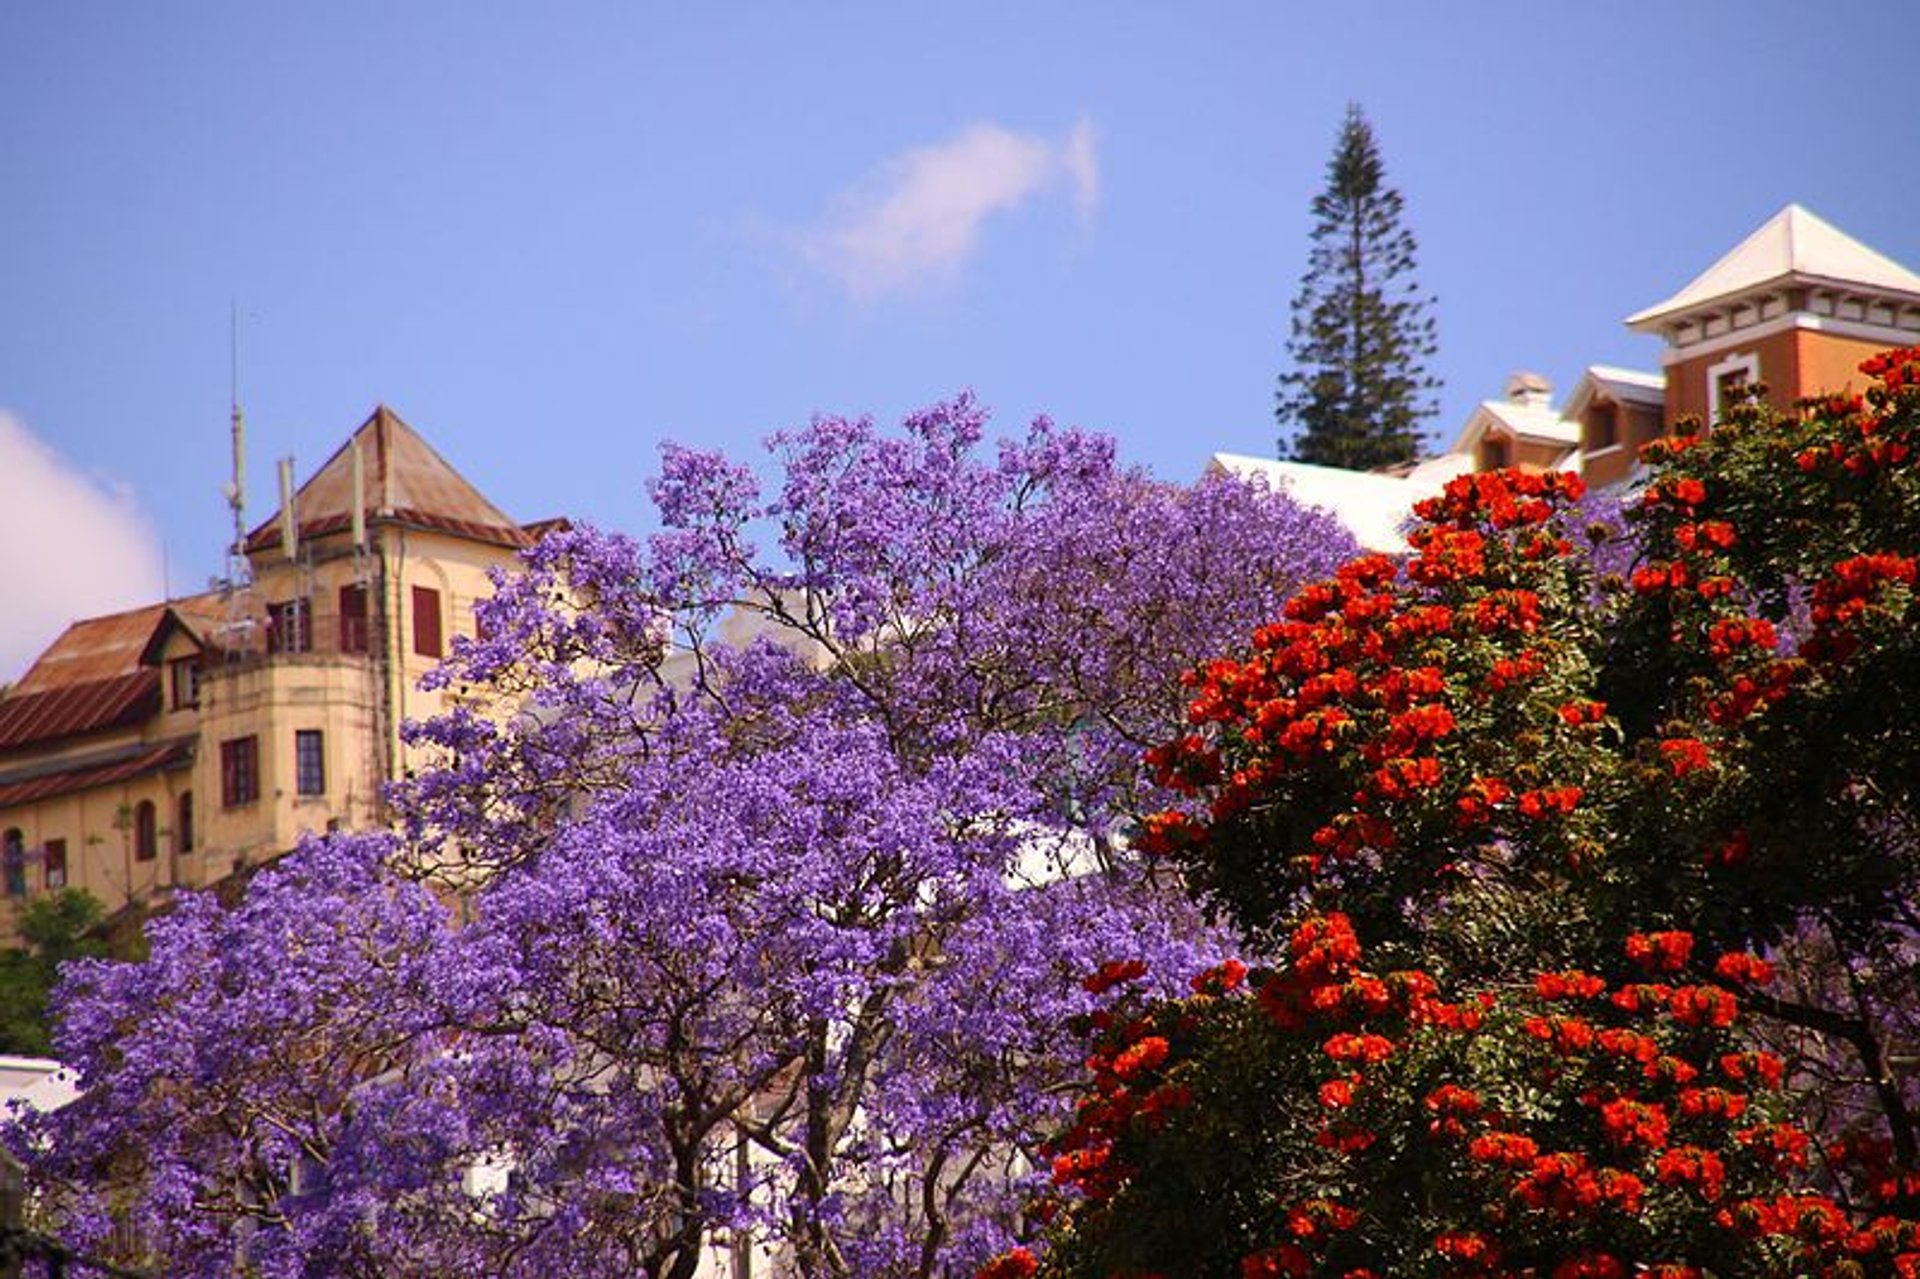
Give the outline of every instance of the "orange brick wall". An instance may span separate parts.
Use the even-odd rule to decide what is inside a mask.
[[[1787,409],[1801,396],[1862,389],[1868,380],[1857,371],[1860,362],[1886,348],[1884,343],[1805,329],[1791,329],[1745,344],[1720,348],[1712,353],[1691,358],[1667,367],[1666,419],[1669,424],[1686,415],[1705,419],[1710,411],[1706,369],[1736,354],[1758,353],[1761,380],[1769,389],[1769,400],[1776,408]]]
[[[1719,348],[1710,353],[1689,358],[1667,367],[1666,420],[1669,424],[1688,416],[1706,420],[1710,414],[1707,369],[1735,355],[1758,354],[1761,380],[1769,389],[1770,401],[1783,407],[1791,404],[1798,394],[1800,358],[1799,339],[1803,334],[1795,329],[1769,335],[1752,342]]]
[[[1799,347],[1799,365],[1802,371],[1801,382],[1803,395],[1864,390],[1869,380],[1857,370],[1862,361],[1886,349],[1885,343],[1803,330],[1795,332]]]

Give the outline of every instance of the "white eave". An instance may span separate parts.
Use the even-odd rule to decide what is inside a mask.
[[[1823,286],[1920,302],[1920,276],[1856,240],[1796,203],[1788,205],[1675,295],[1626,319],[1627,326],[1639,332],[1655,332],[1676,318],[1745,296],[1795,286]]]

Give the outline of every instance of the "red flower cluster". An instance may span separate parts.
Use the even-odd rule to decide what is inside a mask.
[[[1664,1185],[1689,1187],[1709,1202],[1717,1202],[1723,1194],[1727,1176],[1726,1166],[1721,1156],[1712,1151],[1693,1146],[1671,1148],[1661,1153],[1655,1163],[1656,1178]]]
[[[1628,959],[1648,972],[1677,972],[1684,968],[1691,957],[1694,941],[1692,934],[1679,930],[1669,930],[1649,934],[1633,933],[1625,941],[1625,954]]]
[[[1635,1174],[1607,1166],[1594,1168],[1584,1153],[1563,1151],[1538,1157],[1514,1189],[1514,1197],[1530,1208],[1547,1211],[1563,1217],[1586,1216],[1606,1208],[1629,1215],[1641,1210],[1646,1184]]]
[[[1148,966],[1145,961],[1137,959],[1107,961],[1082,981],[1083,988],[1094,994],[1102,994],[1119,985],[1137,980],[1148,972]]]
[[[1870,357],[1858,365],[1861,372],[1879,381],[1889,390],[1920,386],[1920,345],[1887,350]]]
[[[1758,956],[1746,953],[1735,952],[1720,956],[1715,962],[1714,970],[1717,975],[1726,980],[1754,986],[1763,986],[1771,982],[1774,975],[1772,965]]]
[[[1206,996],[1223,996],[1239,988],[1248,974],[1248,967],[1241,960],[1230,958],[1192,978],[1190,985],[1195,994]]]
[[[1023,1247],[1016,1247],[992,1259],[976,1272],[976,1279],[1027,1279],[1038,1271],[1038,1261],[1029,1250]]]
[[[1508,469],[1460,476],[1448,482],[1441,495],[1418,502],[1413,510],[1419,518],[1431,524],[1467,529],[1483,523],[1502,530],[1545,523],[1559,504],[1578,502],[1585,493],[1584,481],[1570,472],[1535,474]]]
[[[1858,629],[1873,609],[1888,607],[1887,592],[1901,588],[1909,596],[1897,612],[1889,609],[1889,618],[1904,618],[1916,580],[1916,559],[1887,552],[1855,556],[1836,564],[1815,587],[1810,613],[1815,629],[1801,650],[1810,661],[1830,664],[1845,660],[1859,647]]]
[[[1697,739],[1688,737],[1663,740],[1657,745],[1661,756],[1676,778],[1712,769],[1712,759],[1708,747]]]

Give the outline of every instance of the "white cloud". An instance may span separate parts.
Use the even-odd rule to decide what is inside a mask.
[[[79,471],[10,414],[0,410],[0,515],[6,530],[0,537],[0,682],[18,678],[40,651],[74,620],[159,600],[164,592],[163,558],[156,537],[130,492],[104,484]]]
[[[802,239],[806,256],[855,298],[865,300],[924,283],[952,278],[976,250],[984,222],[992,215],[1009,211],[1061,184],[1069,185],[1082,218],[1090,217],[1100,197],[1095,131],[1084,119],[1057,142],[990,123],[974,124],[949,140],[908,151],[885,162],[867,183],[840,197],[831,216]]]
[[[1083,218],[1089,217],[1097,206],[1100,192],[1100,180],[1096,153],[1097,135],[1090,121],[1082,117],[1069,133],[1062,150],[1062,162],[1073,183],[1076,205]]]

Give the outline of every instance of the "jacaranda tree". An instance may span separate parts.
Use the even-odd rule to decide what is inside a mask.
[[[1140,752],[1181,724],[1179,674],[1353,553],[1338,526],[1275,495],[1223,478],[1173,488],[1117,466],[1108,442],[1046,425],[983,457],[984,413],[965,398],[912,417],[900,434],[830,418],[771,442],[780,479],[765,496],[749,469],[711,454],[672,449],[653,491],[661,531],[643,543],[582,528],[551,537],[509,578],[435,680],[455,709],[408,732],[433,761],[393,797],[405,821],[398,835],[319,841],[263,871],[235,908],[191,894],[152,928],[148,963],[76,965],[61,992],[58,1050],[81,1074],[81,1101],[12,1135],[43,1185],[52,1226],[91,1253],[180,1275],[692,1275],[720,1249],[754,1247],[785,1274],[927,1276],[966,1273],[1017,1238],[1085,1054],[1057,1028],[1096,1006],[1083,976],[1121,955],[1149,958],[1148,988],[1169,996],[1222,945],[1186,900],[1143,867],[1125,833],[1174,797],[1144,773]]]
[[[1162,781],[1185,797],[1147,822],[1148,841],[1245,940],[1249,961],[1220,965],[1172,1002],[1136,985],[1154,972],[1148,955],[1098,973],[1110,1003],[1088,1019],[1094,1077],[1056,1143],[1049,1251],[1005,1253],[985,1273],[1078,1276],[1905,1276],[1920,1273],[1920,917],[1920,606],[1920,347],[1867,361],[1872,389],[1776,414],[1753,402],[1646,447],[1647,472],[1628,504],[1633,559],[1595,544],[1577,478],[1503,472],[1461,478],[1421,509],[1409,560],[1360,559],[1296,595],[1241,653],[1201,665],[1190,677],[1189,727],[1153,752]]]

